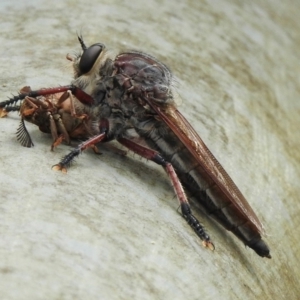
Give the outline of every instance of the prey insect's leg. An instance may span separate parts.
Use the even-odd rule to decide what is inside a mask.
[[[167,162],[158,152],[151,149],[147,148],[132,141],[124,138],[119,138],[118,141],[129,149],[143,157],[152,161],[162,166],[170,177],[173,186],[177,197],[180,203],[182,214],[184,218],[187,222],[194,230],[203,242],[204,246],[212,250],[215,248],[211,241],[209,236],[205,231],[203,227],[193,214],[192,214],[189,203],[179,179],[171,163]]]
[[[71,92],[69,91],[66,92],[68,93],[70,100],[70,106],[71,112],[71,116],[76,116],[76,114],[74,102],[73,96]]]
[[[68,145],[69,144],[71,143],[70,138],[66,128],[64,124],[60,115],[58,114],[57,114],[53,116],[57,127],[59,131],[60,133],[61,131],[61,135],[56,138],[52,146],[53,146],[53,148],[58,146],[62,141],[64,139]]]
[[[74,103],[74,99],[71,91],[69,90],[67,90],[67,91],[63,93],[57,102],[57,106],[60,107],[62,107],[64,102],[68,99],[70,100],[70,113],[72,117],[76,116],[76,112]]]
[[[72,162],[75,157],[79,155],[82,151],[90,147],[92,147],[97,154],[95,143],[96,144],[100,142],[104,139],[106,138],[106,132],[97,135],[80,144],[78,147],[73,150],[68,154],[57,164],[52,167],[53,170],[59,170],[65,173],[67,172],[67,166]]]
[[[88,115],[82,113],[79,115],[76,114],[76,111],[74,102],[74,98],[72,92],[68,90],[62,94],[58,100],[56,104],[57,109],[60,110],[60,109],[64,110],[64,103],[67,99],[70,102],[65,105],[69,108],[64,112],[69,112],[71,117],[80,119],[83,123],[87,118],[88,120]],[[67,144],[70,144],[71,141],[70,136],[62,119],[61,113],[57,113],[53,115],[53,120],[55,121],[55,125],[57,129],[61,134],[57,137],[55,138],[53,143],[51,147],[51,151],[52,150],[59,145],[64,139]]]
[[[52,114],[49,111],[48,113],[48,117],[50,124],[50,130],[53,142],[51,147],[51,151],[53,151],[54,147],[54,145],[58,139],[58,135],[57,128],[55,121]]]

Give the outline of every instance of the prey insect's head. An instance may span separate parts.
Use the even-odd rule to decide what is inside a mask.
[[[101,67],[102,61],[103,63],[106,59],[106,55],[105,45],[101,43],[96,43],[88,47],[85,44],[82,38],[83,37],[78,36],[78,39],[80,43],[82,50],[82,52],[74,57],[72,55],[68,54],[67,55],[67,59],[73,62],[73,65],[75,73],[75,78],[77,78],[83,75],[91,75],[91,73],[95,72],[95,70],[99,69],[99,64]]]

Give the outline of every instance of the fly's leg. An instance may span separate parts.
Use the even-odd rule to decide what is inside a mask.
[[[20,107],[20,105],[16,105],[18,101],[22,100],[26,97],[24,97],[20,99],[19,95],[13,97],[8,100],[0,102],[0,111],[1,115],[6,112],[7,112],[6,114],[11,111],[19,111]]]
[[[82,103],[88,105],[92,105],[94,101],[92,97],[77,87],[73,85],[67,85],[65,86],[56,87],[50,88],[46,88],[38,90],[29,90],[24,93],[22,91],[20,94],[0,103],[0,108],[3,108],[2,109],[17,103],[18,101],[22,101],[26,96],[30,97],[35,98],[39,96],[51,95],[52,94],[61,93],[69,91]]]
[[[60,162],[52,167],[53,170],[57,170],[61,171],[65,174],[67,172],[67,168],[71,163],[74,159],[77,156],[84,150],[90,147],[94,149],[94,152],[98,153],[97,152],[96,147],[95,145],[100,142],[106,138],[106,132],[97,135],[80,144],[78,147],[73,150],[68,154],[62,158]]]
[[[20,101],[22,101],[25,97],[21,99],[20,100],[19,96],[14,96],[8,100],[0,102],[0,117],[2,118],[7,116],[9,112],[18,111],[20,110],[21,105],[15,105]]]
[[[20,105],[12,106],[5,107],[1,107],[1,102],[0,104],[0,118],[3,118],[7,116],[9,112],[18,111],[20,110]]]
[[[205,231],[203,227],[197,219],[192,213],[191,210],[190,205],[184,191],[180,181],[171,163],[165,161],[161,155],[157,153],[152,160],[158,164],[162,165],[166,171],[170,178],[181,207],[182,215],[189,225],[193,228],[196,233],[201,239],[203,241],[203,245],[211,250],[215,249],[214,245],[211,241],[209,235]]]
[[[18,96],[14,96],[8,100],[0,102],[0,117],[4,117],[7,116],[8,113],[14,111],[20,111],[21,106],[23,101],[31,90],[32,89],[28,86],[24,86],[20,91]],[[24,94],[26,96],[24,97],[19,95]],[[19,102],[20,102],[19,105],[15,105]]]
[[[92,97],[80,89],[73,85],[68,85],[64,86],[50,88],[46,88],[38,90],[33,91],[28,87],[24,87],[19,95],[12,97],[5,101],[0,102],[0,117],[4,117],[11,111],[20,111],[20,105],[16,105],[20,100],[21,104],[26,97],[30,97],[35,98],[39,96],[43,96],[70,91],[80,102],[86,105],[91,105],[95,102]]]
[[[63,86],[51,88],[47,88],[33,91],[28,87],[24,87],[19,95],[12,97],[5,101],[0,102],[0,117],[4,117],[11,111],[19,111],[21,105],[16,105],[19,101],[22,102],[26,97],[30,97],[35,98],[39,96],[51,95],[52,94],[70,91],[81,103],[88,105],[92,105],[94,101],[92,97],[80,89],[73,85],[66,85],[68,86]]]
[[[189,203],[179,179],[171,163],[167,162],[158,152],[140,145],[130,140],[123,138],[119,138],[118,141],[119,142],[126,147],[139,155],[156,163],[162,166],[170,177],[171,181],[177,197],[180,203],[182,214],[184,218],[187,222],[194,230],[203,242],[203,245],[211,250],[214,250],[214,245],[211,241],[209,235],[205,231],[203,227],[200,223],[192,213]]]

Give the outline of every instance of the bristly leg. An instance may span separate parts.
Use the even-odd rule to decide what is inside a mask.
[[[171,163],[167,162],[158,154],[155,158],[156,162],[164,167],[171,180],[174,189],[181,206],[182,215],[187,222],[193,229],[198,236],[202,241],[203,245],[213,251],[215,247],[210,238],[208,234],[206,233],[204,228],[194,215],[192,214],[191,210],[190,205],[186,196],[184,190],[178,177]]]
[[[17,95],[19,96],[13,96],[13,97],[8,99],[8,100],[0,102],[0,108],[2,108],[13,107],[12,105],[16,104],[19,101],[23,100],[26,96],[27,95],[22,96],[22,94]]]
[[[13,96],[15,97],[11,98],[8,100],[0,102],[0,116],[1,118],[6,117],[9,112],[15,111],[19,111],[20,109],[20,105],[16,105],[18,101],[22,101],[24,98],[22,99],[21,100],[19,96]]]
[[[187,203],[182,203],[181,206],[182,213],[184,218],[187,222],[194,230],[196,234],[200,237],[203,242],[203,245],[211,250],[214,250],[215,248],[214,244],[210,241],[210,237],[208,235],[205,231],[204,228],[196,218],[191,212],[190,205]]]
[[[84,150],[90,147],[92,147],[96,153],[94,145],[102,141],[106,138],[106,133],[104,132],[105,133],[100,133],[100,134],[93,137],[82,143],[68,154],[62,158],[62,160],[57,164],[53,166],[52,167],[53,170],[63,171],[61,172],[65,173],[67,172],[67,168],[72,162],[75,158],[77,156]]]
[[[20,111],[20,107],[22,106],[18,105],[14,106],[1,107],[1,102],[0,105],[0,118],[3,118],[7,116],[9,112],[16,111]]]
[[[3,108],[1,109],[5,109],[6,112],[19,111],[21,106],[19,105],[12,106],[2,107],[1,106],[2,103],[0,103],[0,109]]]
[[[4,117],[7,116],[8,113],[14,111],[20,111],[21,105],[26,96],[31,90],[29,86],[24,86],[26,87],[23,87],[17,96],[14,96],[5,101],[0,102],[0,117]],[[21,103],[19,105],[15,105],[19,102]]]
[[[0,103],[0,111],[7,107],[13,106],[15,104],[19,101],[21,101],[25,99],[25,97],[30,97],[35,98],[39,96],[43,96],[70,91],[81,103],[88,105],[92,105],[94,101],[92,97],[80,89],[73,85],[65,85],[67,86],[62,86],[50,88],[46,88],[38,90],[32,90],[28,89],[28,92],[23,93],[21,92],[20,94]]]
[[[81,153],[80,149],[78,148],[75,149],[70,152],[70,153],[63,157],[59,163],[55,165],[52,166],[52,169],[58,171],[60,170],[61,171],[64,173],[67,173],[67,167],[69,167],[71,163],[75,158],[77,156]]]
[[[176,173],[171,163],[167,162],[158,152],[138,144],[130,140],[123,138],[119,138],[118,141],[129,149],[143,157],[152,161],[162,166],[170,177],[171,181],[177,197],[180,203],[182,214],[187,223],[193,228],[195,232],[200,238],[203,242],[203,245],[211,250],[215,249],[214,245],[210,239],[209,235],[205,232],[204,228],[192,213],[190,207],[189,203],[182,186]]]

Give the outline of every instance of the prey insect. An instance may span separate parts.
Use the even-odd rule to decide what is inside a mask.
[[[92,134],[87,134],[88,139],[64,157],[53,169],[65,171],[72,160],[88,147],[94,147],[97,143],[110,141],[114,139],[137,154],[162,166],[168,175],[171,181],[180,204],[182,215],[202,241],[205,246],[213,250],[214,245],[202,225],[193,214],[183,186],[191,196],[197,200],[208,214],[215,219],[226,229],[230,231],[259,255],[263,257],[271,258],[270,251],[261,236],[264,232],[263,226],[247,201],[230,177],[213,155],[190,124],[178,110],[175,104],[175,93],[173,87],[173,76],[167,66],[148,54],[136,51],[122,52],[115,57],[111,57],[103,44],[97,43],[87,47],[82,38],[78,37],[82,49],[81,53],[75,56],[67,55],[67,59],[73,63],[75,76],[70,85],[22,93],[0,104],[2,108],[10,107],[18,101],[25,99],[35,99],[42,96],[46,98],[54,94],[67,92],[78,100],[84,108],[81,113],[93,116],[93,121],[87,126]],[[133,130],[141,142],[131,138],[128,132]],[[71,115],[71,119],[75,117],[76,113]]]
[[[31,97],[27,96],[23,99],[21,101],[20,105],[11,105],[9,104],[1,108],[1,102],[0,105],[0,117],[5,117],[11,111],[18,111],[21,117],[21,121],[17,131],[17,138],[23,147],[32,147],[33,143],[25,125],[24,121],[32,123],[38,126],[41,131],[45,133],[51,133],[53,141],[51,146],[51,150],[58,146],[63,140],[68,144],[70,144],[71,139],[86,139],[93,135],[93,128],[92,124],[93,120],[92,114],[85,112],[84,106],[68,92],[51,94],[45,96]],[[26,86],[21,89],[20,94],[27,94],[31,92],[31,87]]]

